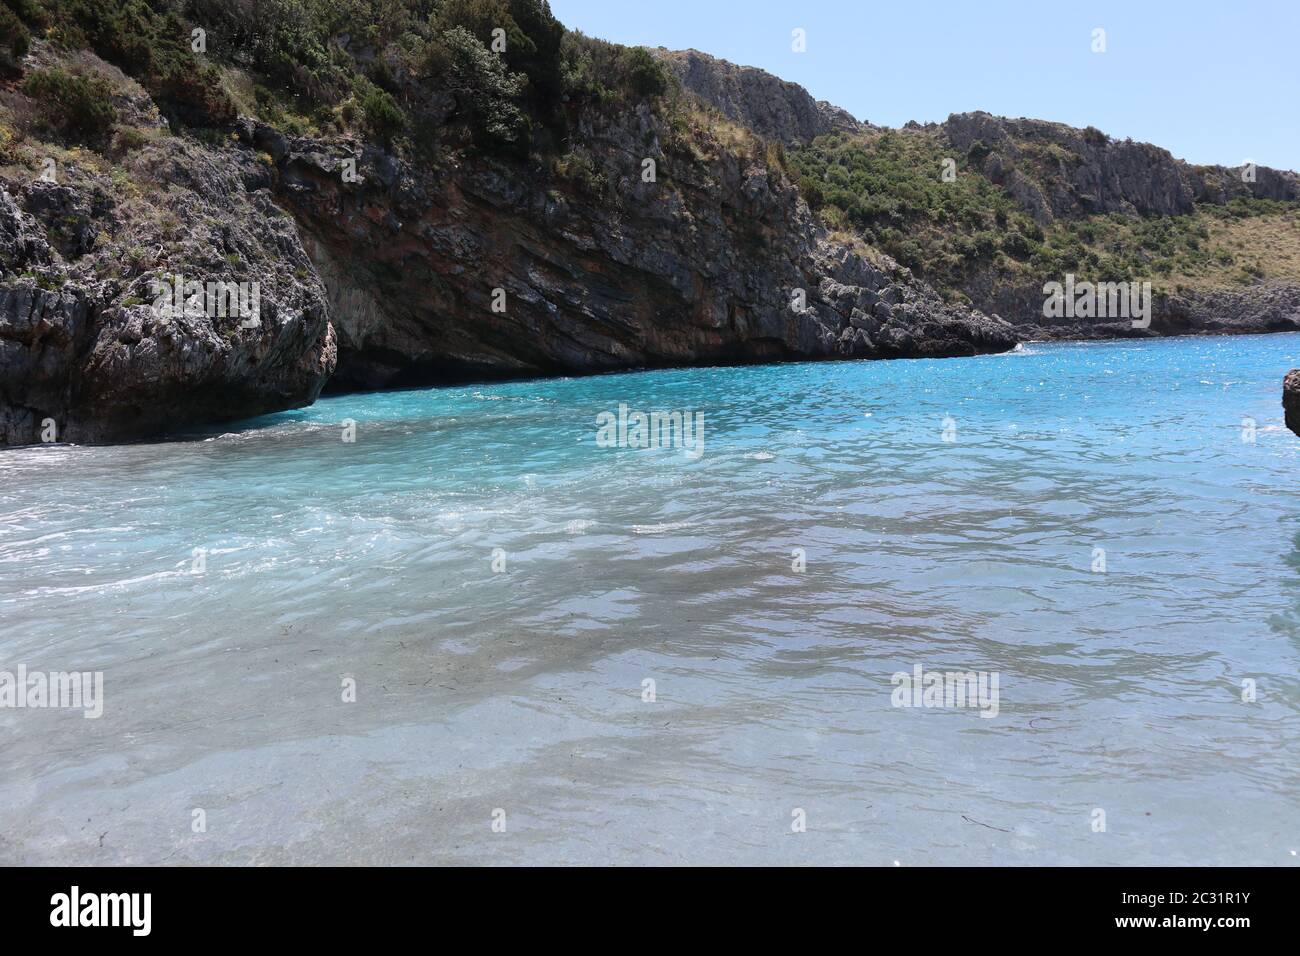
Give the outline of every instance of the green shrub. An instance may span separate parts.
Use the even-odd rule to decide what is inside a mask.
[[[168,105],[173,113],[189,123],[205,126],[222,126],[233,121],[237,113],[235,105],[222,85],[219,72],[212,66],[206,65],[170,70],[154,78],[152,84],[152,92]]]
[[[468,32],[492,57],[493,30],[504,30],[505,50],[500,56],[507,72],[522,75],[526,80],[520,87],[531,106],[538,112],[549,116],[558,108],[563,90],[561,62],[561,48],[565,32],[563,27],[553,16],[546,0],[445,0],[430,22],[435,35],[445,36],[448,31],[458,29]]]
[[[148,137],[141,131],[133,127],[120,127],[117,132],[115,138],[115,144],[117,148],[128,152],[137,150],[146,145],[149,141]]]
[[[971,144],[967,154],[968,162],[974,166],[982,166],[984,159],[993,152],[991,147],[981,140],[977,140]]]
[[[456,95],[459,111],[468,121],[477,140],[489,144],[522,147],[527,145],[528,122],[517,101],[527,81],[525,76],[508,72],[502,59],[488,50],[474,35],[464,28],[456,27],[444,33],[433,55],[446,60],[435,64],[435,68],[442,68],[448,89]]]
[[[59,69],[42,69],[30,73],[22,85],[23,93],[40,102],[50,123],[64,133],[85,140],[100,140],[108,133],[117,117],[111,98],[111,88],[102,76],[72,74]]]
[[[401,132],[405,123],[404,114],[389,93],[377,87],[372,87],[364,96],[361,103],[361,108],[364,115],[367,130],[386,145],[390,145],[394,136]]]
[[[799,188],[805,200],[813,211],[823,208],[826,202],[825,192],[817,180],[805,175],[799,179]]]
[[[42,31],[48,24],[48,19],[36,0],[5,0],[0,5],[0,76],[17,76],[21,74],[21,59],[29,52],[31,35],[30,26]]]
[[[8,72],[13,72],[19,60],[28,52],[30,41],[30,32],[17,15],[6,5],[0,4],[0,44],[4,49],[0,51],[0,60]]]
[[[141,83],[165,113],[187,124],[216,126],[229,122],[235,115],[235,107],[222,86],[217,69],[199,59],[191,49],[191,25],[181,17],[182,3],[172,0],[47,0],[50,20],[62,45],[73,48],[88,47]]]
[[[829,221],[828,210],[835,209],[869,242],[942,289],[957,287],[975,270],[995,261],[1007,233],[1023,233],[1022,242],[1011,245],[1020,257],[1033,253],[1023,237],[1031,236],[1032,225],[1013,200],[977,172],[967,168],[953,181],[944,181],[942,173],[952,148],[930,134],[889,131],[864,138],[831,133],[790,152],[789,160],[805,197]],[[977,143],[969,155],[977,160],[986,152]]]
[[[637,46],[624,49],[621,55],[620,70],[625,84],[637,97],[644,98],[662,95],[668,89],[668,81],[663,67],[646,48]]]
[[[553,172],[559,177],[574,183],[589,196],[598,198],[604,196],[608,185],[606,177],[595,165],[590,156],[584,152],[570,152],[553,162]]]
[[[1085,141],[1090,144],[1096,146],[1103,146],[1108,143],[1109,138],[1105,133],[1093,126],[1089,126],[1084,129],[1083,134]]]
[[[577,31],[571,31],[565,35],[561,51],[564,91],[571,100],[583,101],[600,105],[622,106],[634,101],[664,95],[672,86],[670,75],[650,51],[642,47],[627,47],[588,37]]]
[[[1034,244],[1020,232],[1007,234],[1002,243],[1002,249],[1009,255],[1018,260],[1028,259],[1035,251]]]
[[[8,6],[23,22],[43,30],[49,23],[49,19],[38,0],[4,0],[4,5]]]

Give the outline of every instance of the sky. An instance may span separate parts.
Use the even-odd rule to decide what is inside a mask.
[[[1112,136],[1156,143],[1189,162],[1235,166],[1247,161],[1300,171],[1300,0],[1088,0],[663,0],[550,0],[553,13],[568,27],[613,42],[677,49],[692,48],[741,64],[759,67],[807,88],[813,96],[841,106],[860,119],[887,126],[944,120],[950,113],[978,110],[1096,127]],[[806,53],[791,50],[794,29],[806,31]],[[1104,29],[1105,52],[1093,52],[1095,29]]]

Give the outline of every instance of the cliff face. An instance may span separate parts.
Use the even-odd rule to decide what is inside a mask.
[[[980,112],[953,115],[939,128],[956,154],[968,157],[974,169],[1005,190],[1040,226],[1104,215],[1149,219],[1153,217],[1194,217],[1204,206],[1222,206],[1235,199],[1259,199],[1288,203],[1300,200],[1300,175],[1260,166],[1250,169],[1192,165],[1151,144],[1114,140],[1098,132],[1035,120],[998,118]],[[1300,330],[1300,283],[1288,276],[1281,279],[1258,277],[1243,284],[1160,282],[1151,271],[1101,279],[1157,280],[1150,327],[1136,330],[1128,321],[1043,319],[1041,277],[1022,282],[1006,281],[986,272],[965,289],[978,306],[1008,317],[1027,339],[1136,337],[1199,333],[1231,334]],[[1294,226],[1287,229],[1300,241]]]
[[[983,112],[953,114],[940,128],[958,155],[971,155],[972,165],[996,184],[1005,188],[1042,225],[1056,218],[1115,213],[1145,216],[1178,216],[1192,213],[1197,202],[1223,203],[1236,196],[1283,200],[1300,200],[1300,175],[1256,166],[1251,182],[1244,181],[1241,168],[1195,167],[1172,156],[1167,150],[1145,143],[1113,140],[1096,130],[1083,130],[1045,121],[996,117]]]
[[[796,359],[955,356],[1007,350],[1020,338],[1268,330],[1300,326],[1300,283],[1277,282],[1159,294],[1150,331],[1114,323],[1043,324],[1041,274],[1005,267],[1029,260],[1030,248],[996,247],[1022,222],[1047,228],[1089,217],[1177,216],[1240,196],[1290,201],[1300,196],[1295,174],[1260,169],[1248,189],[1234,170],[1187,166],[1160,149],[1048,123],[963,113],[938,126],[881,131],[769,74],[689,51],[646,53],[566,34],[539,0],[503,0],[516,33],[503,57],[489,51],[473,6],[410,7],[402,45],[376,35],[334,36],[327,18],[299,23],[337,55],[314,72],[299,69],[309,49],[251,67],[202,65],[202,82],[186,80],[187,49],[140,75],[174,117],[170,126],[143,87],[88,52],[67,53],[37,39],[19,70],[47,72],[47,86],[64,66],[88,78],[77,95],[86,100],[104,80],[113,120],[83,102],[74,121],[99,125],[95,136],[50,126],[26,86],[0,94],[0,444],[127,439],[308,404],[326,387],[343,390],[651,367]],[[896,218],[910,196],[926,196],[948,151],[1000,199],[1000,237],[962,238],[960,254],[981,256],[960,287],[927,285],[931,259],[886,256],[870,234],[810,211],[789,158],[819,138],[852,143],[911,138],[944,150],[923,161],[871,166],[869,201]],[[221,85],[261,78],[317,103],[310,123],[255,88],[257,118],[238,114]],[[258,286],[257,321],[213,310],[203,288]],[[182,307],[158,311],[158,284],[184,289]],[[987,230],[995,215],[976,204],[942,227],[968,216]],[[248,27],[233,15],[221,27],[233,38]],[[174,33],[164,17],[155,24],[159,44]]]
[[[321,286],[312,275],[292,223],[263,196],[244,197],[230,169],[204,163],[201,168],[223,191],[211,201],[180,187],[170,192],[173,200],[204,211],[212,219],[173,244],[122,209],[97,203],[93,176],[67,186],[0,179],[0,358],[0,445],[47,441],[93,442],[150,436],[178,424],[219,420],[311,404],[334,367],[334,345]],[[236,283],[256,281],[260,287],[260,326],[248,329],[239,313],[211,319],[197,306],[162,319],[153,311],[155,292],[149,274],[166,283],[177,277]],[[165,268],[147,273],[131,257],[165,261]],[[60,250],[54,233],[74,233],[73,244]],[[172,169],[184,168],[184,159],[156,157]],[[111,233],[122,239],[128,229],[130,248],[102,236]]]
[[[728,118],[762,136],[785,144],[806,143],[818,136],[834,132],[854,133],[871,127],[858,121],[846,111],[824,101],[815,101],[803,87],[756,68],[737,65],[694,50],[671,51],[661,48],[655,53],[687,89]]]
[[[971,297],[983,307],[1009,320],[1024,341],[1136,338],[1204,334],[1227,335],[1300,331],[1300,283],[1262,281],[1245,286],[1153,293],[1150,323],[1146,328],[1135,328],[1129,319],[1112,320],[1103,318],[1075,319],[1061,317],[1049,319],[1042,315],[1044,296],[1040,285],[1000,286],[992,289],[971,287]]]
[[[335,351],[324,291],[300,243],[294,222],[270,198],[271,171],[246,149],[217,149],[170,137],[121,158],[116,178],[94,154],[57,152],[61,160],[33,175],[0,174],[0,445],[47,441],[96,442],[149,436],[180,424],[224,419],[311,404],[334,368]],[[246,303],[253,305],[253,283],[257,283],[257,316],[245,317],[227,303],[211,318],[203,307],[209,283],[245,283]],[[152,308],[164,288],[175,289],[176,279],[205,283],[201,297],[182,291],[190,300],[168,314]],[[143,92],[119,76],[122,92],[143,115],[157,117]]]
[[[673,143],[662,119],[646,105],[629,115],[592,116],[582,137],[597,166],[575,181],[530,163],[476,156],[436,169],[411,164],[355,142],[286,141],[277,195],[297,217],[330,293],[341,355],[334,388],[371,388],[496,377],[586,373],[628,368],[804,358],[965,355],[1009,349],[1016,341],[1008,326],[965,308],[951,308],[889,260],[871,260],[826,235],[780,170],[767,165],[762,151],[716,149],[701,156]],[[345,182],[340,172],[347,158],[356,158],[359,182]],[[655,162],[653,182],[643,176],[646,160]]]
[[[141,88],[115,73],[119,100],[131,99],[134,117],[151,116],[148,142],[57,168],[57,184],[10,174],[0,180],[0,443],[112,441],[156,434],[187,424],[231,419],[308,404],[327,383],[341,390],[648,367],[793,359],[969,355],[1012,348],[1017,339],[1007,324],[942,300],[892,261],[830,237],[758,137],[720,138],[696,117],[670,117],[643,101],[635,110],[578,109],[573,116],[573,150],[560,162],[451,147],[414,161],[353,137],[289,137],[265,123],[242,117],[221,145],[171,135]],[[261,322],[250,328],[235,315],[212,315],[201,297],[174,315],[159,315],[154,300],[176,277],[205,284],[258,283]]]
[[[831,202],[836,217],[925,276],[946,295],[1009,321],[1023,339],[1071,339],[1300,330],[1300,175],[1260,166],[1250,169],[1192,165],[1151,144],[1115,140],[1096,130],[1030,119],[1009,119],[978,112],[951,115],[944,124],[910,124],[895,132],[852,121],[838,122],[803,90],[760,71],[689,52],[661,55],[688,89],[730,119],[792,148],[798,166],[812,153],[811,178],[818,202]],[[1045,282],[1063,282],[1067,272],[1089,281],[1152,282],[1150,324],[1135,329],[1131,320],[1044,318]],[[955,163],[959,204],[935,194],[942,163]],[[1018,222],[972,179],[1008,198],[1023,220]],[[1248,205],[1214,217],[1204,213],[1239,201]],[[1236,220],[1257,222],[1256,234]],[[1281,204],[1261,213],[1258,205]],[[1159,219],[1168,229],[1149,228]]]

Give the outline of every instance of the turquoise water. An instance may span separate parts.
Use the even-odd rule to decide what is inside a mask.
[[[71,709],[0,709],[0,863],[371,862],[834,862],[870,864],[1295,863],[1300,844],[1300,439],[1281,427],[1280,380],[1300,359],[1300,336],[1281,336],[1042,345],[984,358],[683,370],[327,398],[313,407],[167,442],[103,448],[46,447],[0,453],[0,669],[103,671],[104,716],[92,720]],[[600,447],[595,420],[620,406],[703,413],[704,451]],[[969,707],[893,707],[891,675],[916,667],[997,674],[997,716]]]

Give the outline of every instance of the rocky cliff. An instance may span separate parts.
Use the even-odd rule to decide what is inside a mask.
[[[798,174],[823,216],[897,258],[946,296],[1008,320],[1023,339],[1095,338],[1300,331],[1300,175],[1266,167],[1193,166],[1155,145],[1111,138],[1100,131],[1029,119],[1010,119],[979,112],[953,114],[943,124],[909,124],[900,130],[885,130],[830,111],[801,88],[753,68],[740,67],[694,52],[660,54],[687,88],[727,118],[793,149]],[[1152,282],[1152,315],[1142,327],[1109,318],[1045,318],[1043,286],[1070,273],[1091,281]],[[955,204],[936,186],[948,183],[961,199]],[[951,179],[941,179],[947,163],[952,163]]]
[[[938,129],[956,155],[968,159],[971,168],[1005,191],[1040,226],[1049,228],[1060,221],[1065,228],[1105,217],[1142,221],[1162,217],[1173,223],[1190,223],[1187,257],[1192,258],[1201,239],[1214,239],[1199,223],[1220,224],[1200,214],[1206,208],[1223,207],[1235,200],[1295,204],[1300,200],[1300,174],[1263,167],[1194,166],[1151,144],[1113,139],[1094,129],[1081,130],[1038,120],[998,118],[979,112],[953,115]],[[1150,326],[1136,330],[1131,323],[1100,319],[1048,321],[1042,317],[1042,280],[1060,278],[1052,274],[1027,276],[1018,281],[986,271],[964,284],[975,304],[1009,318],[1026,338],[1095,338],[1204,333],[1225,334],[1300,330],[1300,278],[1288,268],[1275,278],[1262,273],[1192,277],[1185,281],[1176,273],[1161,282],[1160,239],[1151,255],[1109,272],[1091,263],[1092,277],[1102,280],[1152,281],[1156,289]],[[1294,209],[1280,220],[1283,242],[1263,254],[1277,262],[1291,259],[1287,247],[1300,241]],[[1222,246],[1216,255],[1225,260],[1242,248],[1240,241]],[[1089,275],[1090,263],[1085,258],[1073,265],[1081,275]]]
[[[893,261],[831,232],[815,218],[763,140],[745,131],[715,131],[689,101],[660,107],[646,95],[628,111],[596,102],[571,107],[567,153],[478,148],[456,122],[457,100],[434,87],[412,95],[438,118],[439,142],[423,150],[394,151],[369,136],[289,136],[271,124],[241,116],[218,138],[171,134],[144,90],[103,62],[83,54],[80,66],[111,78],[120,120],[134,132],[56,166],[55,184],[40,180],[42,151],[62,148],[16,111],[23,141],[0,179],[0,439],[10,444],[49,439],[83,442],[136,438],[192,423],[236,418],[310,403],[326,383],[339,390],[682,365],[847,357],[872,358],[967,355],[1010,349],[1017,340],[1007,324],[941,298]],[[156,285],[179,277],[204,284],[260,283],[260,325],[210,313],[199,298],[175,315],[158,315]],[[38,55],[58,66],[54,51],[39,46]]]
[[[1250,170],[1195,166],[1174,158],[1169,151],[1150,144],[1114,139],[1095,129],[1080,129],[1046,121],[996,117],[984,112],[953,114],[940,128],[956,155],[971,156],[972,167],[1009,192],[1042,225],[1057,218],[1116,213],[1140,216],[1179,216],[1194,213],[1197,201],[1221,204],[1235,197],[1300,200],[1300,174],[1258,166]]]
[[[335,349],[324,289],[304,250],[292,219],[271,200],[272,170],[245,149],[208,147],[184,138],[161,137],[113,160],[89,151],[67,151],[35,141],[23,144],[0,174],[0,445],[47,441],[93,442],[151,436],[179,424],[227,419],[312,403],[335,366]],[[148,130],[163,123],[142,89],[106,65],[96,64],[113,80],[121,112]],[[205,309],[208,288],[237,289],[242,282],[252,307],[252,282],[257,284],[256,314],[242,315],[226,299],[221,309]],[[179,278],[183,297],[168,297],[165,310],[154,308],[164,290],[175,290]]]
[[[585,373],[627,368],[831,357],[949,356],[1004,350],[1016,343],[1007,325],[963,307],[950,307],[886,258],[871,259],[827,234],[779,168],[767,165],[762,149],[724,149],[706,141],[704,156],[677,144],[661,119],[645,104],[630,114],[594,114],[584,120],[583,138],[594,165],[577,181],[533,164],[477,156],[436,169],[412,164],[356,142],[286,141],[276,194],[299,221],[329,292],[341,352],[335,388],[373,388],[469,379]],[[358,183],[345,182],[340,172],[347,158],[357,159]],[[646,159],[656,164],[653,182],[643,176]]]
[[[809,142],[818,136],[834,132],[855,133],[872,127],[868,124],[860,122],[846,111],[825,101],[816,101],[803,87],[756,68],[737,65],[694,50],[672,51],[661,48],[655,53],[669,68],[685,88],[726,117],[760,135],[786,145]]]
[[[1187,166],[1160,149],[1052,124],[963,113],[942,124],[890,132],[859,121],[776,76],[697,53],[620,47],[564,31],[541,0],[450,0],[375,6],[374,23],[340,35],[333,19],[308,12],[292,22],[252,24],[225,0],[129,0],[119,18],[97,18],[84,5],[28,2],[21,13],[31,37],[14,39],[0,102],[0,442],[121,440],[308,404],[326,387],[343,390],[654,367],[800,359],[956,356],[1008,350],[1021,338],[1296,328],[1300,285],[1255,269],[1245,284],[1161,289],[1151,330],[1135,331],[1126,323],[1042,324],[1040,283],[1105,248],[1133,251],[1124,268],[1157,267],[1172,254],[1166,235],[1150,257],[1136,223],[1193,220],[1209,205],[1275,203],[1224,218],[1224,230],[1267,221],[1286,238],[1296,175],[1261,169],[1248,187],[1232,169]],[[213,305],[213,290],[242,290],[256,286],[256,321]],[[187,46],[191,16],[225,44],[198,59]],[[958,160],[957,203],[937,185],[941,158]],[[489,50],[496,25],[505,24],[506,50]],[[159,288],[184,293],[160,311]],[[1074,229],[1101,229],[1086,246]]]

